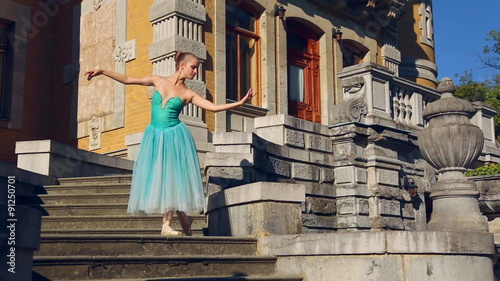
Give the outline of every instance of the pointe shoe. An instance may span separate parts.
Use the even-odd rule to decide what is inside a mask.
[[[180,235],[180,232],[174,230],[169,226],[164,225],[162,228],[161,233],[162,236],[173,236]]]
[[[187,216],[186,214],[185,219],[183,224],[181,220],[181,224],[184,234],[187,236],[192,236],[192,231],[191,227],[193,222],[193,218],[191,216]]]

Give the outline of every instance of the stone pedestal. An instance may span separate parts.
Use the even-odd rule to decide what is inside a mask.
[[[451,79],[445,78],[439,83],[438,91],[442,93],[441,99],[430,104],[425,108],[423,116],[430,123],[421,133],[419,137],[419,146],[423,156],[440,174],[437,182],[432,185],[432,192],[430,196],[433,201],[433,211],[431,219],[428,225],[428,229],[438,231],[471,231],[488,232],[488,227],[487,223],[480,213],[478,199],[479,195],[475,183],[467,179],[464,174],[466,168],[478,158],[484,144],[484,135],[480,128],[470,123],[470,119],[477,111],[470,102],[456,98],[452,94],[457,90]]]
[[[296,184],[275,183],[265,182],[257,182],[223,190],[210,196],[208,202],[208,235],[213,236],[259,236],[301,233],[301,215],[302,209],[301,205],[305,200],[305,190],[304,186]]]

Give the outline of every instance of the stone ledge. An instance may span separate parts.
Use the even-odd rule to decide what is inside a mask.
[[[204,6],[189,0],[162,0],[164,1],[159,1],[150,8],[150,21],[154,22],[162,18],[174,13],[185,16],[191,19],[200,23],[204,23],[206,20],[206,11]]]
[[[464,232],[406,231],[384,231],[382,232],[324,233],[312,234],[284,235],[259,238],[259,250],[262,255],[290,256],[317,255],[335,255],[364,254],[368,255],[379,254],[469,254],[490,256],[496,254],[493,239],[493,234],[486,233]]]
[[[176,51],[181,50],[185,52],[189,52],[193,54],[203,61],[206,59],[206,48],[204,44],[200,42],[190,39],[176,35],[172,35],[161,41],[155,43],[150,46],[149,53],[150,60],[155,61],[159,60],[169,55],[174,55]]]
[[[133,161],[111,157],[83,150],[51,140],[41,140],[37,141],[17,141],[15,152],[18,156],[18,168],[44,175],[59,177],[84,176],[93,176],[114,173],[130,173],[133,168]]]
[[[231,188],[214,194],[209,197],[207,212],[209,212],[219,208],[228,207],[245,203],[249,203],[266,201],[287,202],[300,203],[305,202],[305,186],[297,184],[274,183],[268,182],[257,182]]]
[[[321,135],[327,136],[331,135],[329,131],[328,126],[297,118],[289,115],[279,114],[281,115],[273,115],[255,118],[255,129],[261,128],[277,126],[283,126],[292,128],[296,130],[304,131]]]

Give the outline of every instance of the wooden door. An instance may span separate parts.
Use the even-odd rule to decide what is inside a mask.
[[[321,105],[319,77],[319,49],[318,42],[319,36],[311,29],[297,22],[288,22],[287,27],[288,70],[288,93],[289,115],[295,116],[299,118],[319,123],[321,122],[321,112],[320,107]]]

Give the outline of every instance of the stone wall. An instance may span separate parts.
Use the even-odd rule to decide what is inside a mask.
[[[331,128],[285,115],[274,115],[266,117],[256,118],[254,132],[221,133],[214,135],[215,153],[208,153],[206,159],[206,170],[209,195],[228,188],[259,181],[298,183],[305,186],[306,199],[302,209],[303,233],[314,232],[372,229],[387,229],[410,230],[425,228],[425,211],[423,194],[428,185],[423,167],[415,163],[418,159],[418,149],[415,143],[416,137],[408,132],[383,127],[354,124],[339,125]],[[414,200],[410,195],[409,188],[422,188]]]
[[[375,232],[343,233],[324,233],[301,235],[283,235],[263,237],[259,238],[259,252],[264,255],[274,255],[278,257],[277,266],[277,273],[288,276],[293,275],[302,276],[304,281],[329,280],[378,280],[391,281],[410,280],[414,281],[435,280],[495,280],[493,276],[492,258],[495,251],[492,234],[484,233],[457,232],[407,231],[377,231]]]

